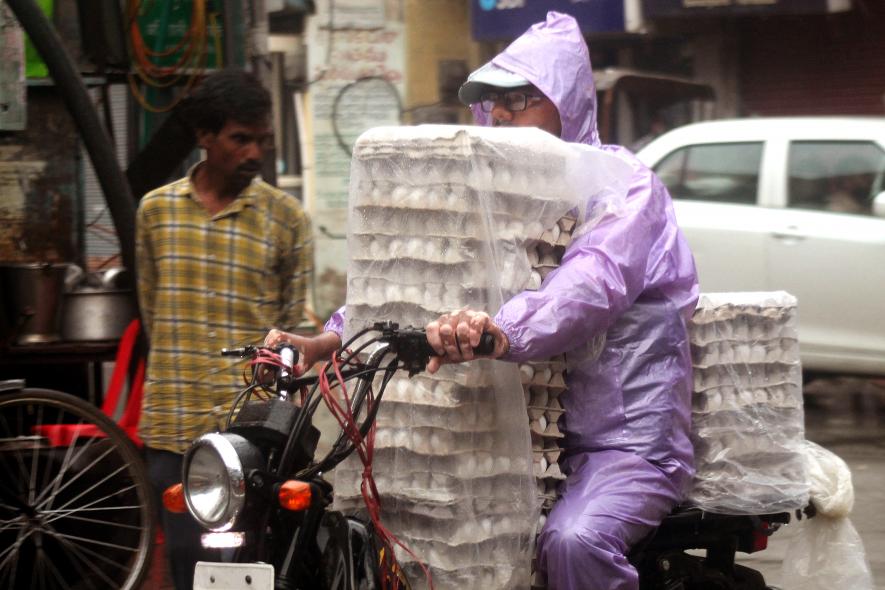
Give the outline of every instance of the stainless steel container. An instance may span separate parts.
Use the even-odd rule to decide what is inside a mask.
[[[64,294],[62,309],[62,325],[61,334],[65,341],[98,341],[119,339],[127,326],[136,315],[135,297],[132,290],[96,288],[85,287]]]
[[[61,298],[68,264],[37,263],[0,265],[0,282],[3,286],[5,297],[5,311],[9,334],[14,337],[14,344],[34,344],[54,342],[60,340]]]

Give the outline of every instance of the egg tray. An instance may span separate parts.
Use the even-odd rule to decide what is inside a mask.
[[[494,429],[494,403],[488,400],[478,400],[474,402],[442,406],[428,403],[412,403],[411,401],[393,400],[386,395],[376,418],[377,428],[392,428],[408,425],[414,427],[424,427],[446,429],[456,433],[484,432]]]
[[[527,540],[521,535],[505,535],[500,535],[476,543],[449,544],[443,539],[428,540],[416,538],[403,539],[415,555],[419,557],[437,571],[448,572],[459,572],[464,568],[503,565],[509,562],[508,555],[504,554],[501,549],[502,545],[512,547],[513,550],[526,550]],[[402,565],[416,560],[411,555],[405,554],[402,558],[398,551],[397,556]],[[463,588],[488,588],[491,586],[475,586],[471,585]],[[437,581],[435,577],[434,584],[438,587]],[[511,562],[510,569],[514,568]],[[413,580],[421,578],[410,578]]]
[[[443,570],[432,566],[428,567],[436,590],[461,590],[474,588],[491,589],[498,588],[515,589],[524,588],[523,575],[511,565],[463,567],[452,570]],[[426,574],[419,564],[408,557],[400,560],[404,572],[415,590],[422,587]]]
[[[720,364],[707,367],[695,367],[693,371],[694,392],[704,392],[712,388],[733,387],[743,390],[761,388],[766,388],[784,385],[796,385],[801,384],[801,366],[798,360],[794,362]]]
[[[424,501],[409,497],[403,497],[392,494],[388,497],[382,497],[382,507],[385,512],[403,512],[419,516],[424,516],[442,520],[454,520],[463,519],[466,511],[474,514],[503,515],[524,517],[529,511],[528,507],[516,506],[508,499],[502,500],[502,496],[466,497],[458,497],[451,495],[431,501]],[[336,483],[336,508],[350,514],[360,513],[366,509],[362,496],[355,490],[347,489],[347,493],[339,497]]]
[[[796,313],[797,301],[795,297],[783,291],[772,292],[750,292],[702,293],[690,322],[696,326],[702,326],[717,322],[727,322],[733,331],[741,333],[746,329],[749,338],[754,338],[753,329],[760,330],[764,333],[783,325],[796,327],[797,321]],[[693,326],[692,333],[697,329]]]
[[[705,415],[723,412],[751,410],[762,411],[766,408],[770,408],[774,411],[781,409],[797,409],[803,406],[801,387],[795,383],[784,383],[765,387],[747,388],[728,386],[712,387],[703,391],[694,392],[692,398],[692,411],[696,415],[694,419],[703,422]]]
[[[539,213],[550,207],[564,208],[569,205],[563,200],[538,198],[523,186],[517,186],[509,190],[498,187],[479,189],[472,186],[450,182],[429,183],[426,178],[412,175],[386,181],[376,176],[355,182],[352,204],[357,215],[356,221],[365,216],[385,216],[394,214],[415,213],[429,220],[439,217],[454,216],[473,220],[493,218],[501,223],[520,222],[519,227],[535,228],[536,232],[527,232],[538,237],[544,229]],[[476,237],[471,234],[457,233],[458,236]]]
[[[427,283],[422,286],[410,284],[412,281],[400,283],[383,278],[367,278],[365,290],[352,296],[350,304],[370,312],[376,310],[383,311],[400,307],[413,310],[413,314],[422,312],[426,315],[438,315],[438,310],[446,310],[459,309],[463,304],[459,305],[460,301],[469,300],[479,305],[487,305],[490,298],[488,288],[453,284]],[[360,279],[356,277],[348,281],[352,285],[356,284]],[[399,275],[404,275],[401,268]],[[392,273],[388,277],[397,276]],[[376,302],[385,301],[380,305]]]
[[[429,455],[406,448],[400,452],[389,448],[375,449],[375,456],[382,460],[390,461],[397,473],[410,474],[424,472],[461,478],[465,480],[523,474],[526,468],[526,458],[510,458],[497,455],[489,451],[480,451],[470,454],[439,454]],[[362,471],[361,466],[355,463],[347,463],[344,470]]]
[[[719,340],[708,342],[703,345],[692,343],[691,348],[693,366],[699,368],[707,368],[718,365],[742,364],[779,363],[799,363],[798,339],[790,338],[779,337],[766,340],[745,341],[737,340]]]
[[[500,488],[509,484],[516,486],[525,472],[499,474],[486,477],[461,477],[444,473],[394,469],[374,474],[375,483],[386,511],[392,506],[391,502],[396,502],[400,510],[408,510],[411,505],[427,503],[442,505],[450,505],[466,497],[477,499],[487,499],[491,502],[502,502],[512,505],[512,494],[508,494]],[[336,490],[336,499],[362,498],[358,488],[350,486],[339,486]],[[353,476],[360,477],[362,470],[346,468],[340,472],[346,477]]]
[[[480,363],[466,363],[458,367],[459,371],[455,371],[453,366],[444,374],[431,375],[424,373],[409,378],[395,375],[386,388],[379,414],[383,414],[395,410],[403,413],[410,404],[416,412],[429,413],[439,411],[444,415],[453,410],[467,406],[472,406],[478,408],[489,408],[491,404],[489,397],[491,384],[487,373],[477,366]],[[396,404],[395,408],[385,409],[388,403]]]

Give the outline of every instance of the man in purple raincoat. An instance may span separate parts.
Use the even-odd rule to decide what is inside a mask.
[[[689,436],[691,373],[687,323],[697,301],[698,285],[692,256],[675,220],[670,197],[660,180],[624,147],[600,145],[596,124],[596,97],[588,49],[574,18],[550,11],[545,22],[534,25],[493,60],[470,75],[458,96],[472,107],[478,125],[537,126],[567,141],[589,144],[619,156],[634,169],[623,212],[603,219],[569,245],[558,269],[549,274],[538,291],[524,292],[504,304],[493,320],[482,312],[462,311],[444,316],[427,326],[428,338],[442,356],[431,360],[430,371],[445,363],[469,360],[483,330],[496,337],[495,357],[518,362],[567,354],[569,391],[563,398],[566,454],[561,466],[568,477],[560,488],[562,496],[554,507],[539,538],[538,564],[551,589],[638,589],[638,575],[625,556],[633,545],[651,532],[682,498],[693,476],[693,456]],[[325,334],[307,339],[274,330],[266,338],[268,346],[285,339],[299,346],[306,362],[319,359],[340,346],[344,325],[343,308],[328,321]],[[604,334],[604,347],[594,346]]]
[[[514,361],[538,360],[566,352],[568,363],[568,393],[563,397],[566,458],[561,465],[568,478],[539,538],[538,564],[551,589],[637,589],[638,575],[625,556],[633,545],[651,532],[682,498],[693,476],[693,453],[689,438],[691,371],[687,323],[697,301],[698,285],[692,256],[674,218],[670,196],[660,180],[624,147],[600,145],[596,124],[596,97],[588,49],[574,18],[550,11],[545,22],[534,25],[493,60],[470,75],[458,96],[472,107],[477,122],[486,125],[535,125],[569,141],[593,145],[620,157],[634,168],[623,213],[605,218],[570,244],[558,269],[549,274],[538,291],[522,293],[504,304],[493,320],[479,312],[456,312],[428,325],[429,340],[444,357],[431,363],[467,361],[483,330],[496,334],[496,357]],[[600,333],[606,336],[601,352],[591,345]]]

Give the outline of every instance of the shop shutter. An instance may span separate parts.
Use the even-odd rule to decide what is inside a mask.
[[[869,3],[849,13],[795,18],[745,19],[741,24],[740,85],[741,114],[745,116],[818,115],[885,115],[885,3]]]

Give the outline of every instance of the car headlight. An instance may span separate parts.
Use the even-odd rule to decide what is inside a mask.
[[[195,440],[184,456],[183,469],[184,496],[189,511],[199,523],[209,530],[220,532],[229,530],[235,526],[238,518],[246,506],[246,476],[252,469],[261,467],[259,452],[249,441],[238,435],[230,433],[209,433]]]

